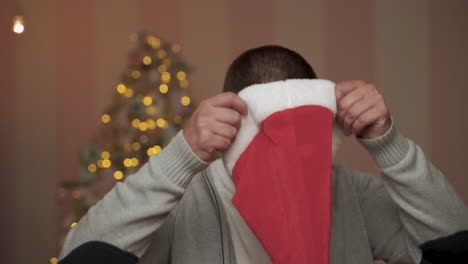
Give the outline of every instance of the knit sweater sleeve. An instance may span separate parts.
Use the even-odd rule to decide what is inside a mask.
[[[425,242],[463,230],[468,229],[468,210],[464,203],[449,184],[444,176],[425,156],[420,147],[413,142],[401,136],[392,123],[391,128],[381,137],[372,140],[358,139],[373,157],[381,172],[384,184],[373,183],[368,185],[373,189],[374,197],[366,197],[377,201],[367,201],[368,205],[381,201],[380,207],[388,208],[389,215],[384,219],[374,214],[374,220],[368,218],[367,222],[378,221],[386,221],[401,222],[388,224],[396,227],[390,237],[381,238],[386,247],[391,247],[400,244],[392,255],[399,258],[402,254],[406,254],[413,263],[419,263],[421,256],[420,245]],[[372,215],[372,212],[364,212],[364,214]],[[391,199],[385,199],[389,195]]]
[[[74,249],[83,244],[90,241],[100,241],[110,244],[135,255],[141,257],[150,243],[151,234],[161,226],[171,211],[176,207],[192,177],[207,165],[194,154],[186,142],[181,131],[174,138],[169,145],[157,155],[151,157],[148,163],[141,167],[137,173],[126,178],[125,182],[119,182],[96,204],[90,208],[88,212],[67,235],[60,257],[61,260]]]

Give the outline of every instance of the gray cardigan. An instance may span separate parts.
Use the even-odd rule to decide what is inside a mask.
[[[64,257],[75,248],[88,241],[102,241],[134,254],[140,258],[140,263],[236,263],[225,214],[218,195],[212,184],[213,177],[206,168],[207,164],[197,158],[191,151],[180,132],[161,153],[155,156],[136,173],[114,187],[105,197],[89,210],[88,214],[68,233],[60,258]],[[400,135],[393,125],[386,134],[374,140],[360,140],[363,146],[370,152],[380,169],[382,178],[351,170],[341,165],[334,165],[333,170],[332,223],[331,242],[331,263],[371,263],[373,259],[382,259],[390,263],[419,263],[421,258],[420,244],[433,239],[468,229],[468,210],[441,173],[426,159],[423,152],[416,144]]]

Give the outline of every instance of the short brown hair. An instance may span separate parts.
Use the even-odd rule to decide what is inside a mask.
[[[289,79],[316,79],[317,77],[314,71],[310,65],[301,55],[294,51],[280,46],[269,45],[255,48],[246,51],[236,58],[229,67],[225,77],[223,91],[226,92],[228,91],[237,93],[244,88],[254,84],[265,83]]]

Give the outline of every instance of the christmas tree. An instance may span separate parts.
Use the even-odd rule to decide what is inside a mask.
[[[124,181],[127,176],[135,172],[153,155],[157,155],[170,140],[183,126],[185,120],[191,115],[193,108],[188,88],[189,84],[187,79],[188,67],[180,57],[181,46],[164,41],[152,34],[141,33],[132,35],[131,39],[136,43],[136,47],[130,53],[128,66],[121,76],[120,82],[115,86],[112,102],[102,115],[100,127],[97,133],[81,151],[80,156],[79,180],[63,182],[61,190],[61,195],[64,200],[71,200],[71,210],[65,213],[64,222],[64,234],[78,222],[81,217],[119,181]]]

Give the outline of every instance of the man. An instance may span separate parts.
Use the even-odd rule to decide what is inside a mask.
[[[309,64],[298,54],[285,48],[276,46],[264,46],[244,52],[231,64],[225,79],[224,92],[201,102],[184,128],[161,153],[153,157],[134,175],[128,177],[124,183],[119,183],[81,219],[68,235],[61,253],[61,263],[192,263],[269,263],[270,259],[255,236],[229,201],[235,191],[235,187],[221,160],[210,162],[214,153],[227,151],[241,128],[241,120],[248,113],[247,104],[236,94],[250,85],[293,79],[313,79],[317,78]],[[354,135],[373,157],[383,177],[379,178],[348,169],[341,165],[333,165],[333,200],[330,249],[330,263],[370,263],[374,259],[382,259],[390,263],[420,263],[424,262],[423,249],[431,247],[431,240],[455,234],[468,229],[468,212],[464,204],[446,181],[444,177],[425,157],[422,151],[416,144],[400,135],[396,129],[382,95],[374,85],[361,81],[347,81],[335,85],[337,111],[335,120],[346,135]]]

